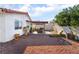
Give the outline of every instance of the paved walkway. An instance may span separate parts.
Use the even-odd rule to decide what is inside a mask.
[[[14,40],[6,43],[0,43],[0,53],[8,53],[12,54],[15,53],[13,54],[20,53],[62,53],[60,52],[67,53],[79,53],[78,47],[74,47],[76,46],[72,47],[71,43],[70,43],[66,40],[65,40],[62,38],[57,38],[49,37],[48,35],[42,34],[31,34],[27,37],[25,36],[21,36],[21,38],[17,41]]]
[[[27,45],[30,46],[39,46],[52,45],[70,45],[70,43],[62,38],[61,37],[55,38],[57,37],[50,37],[49,35],[45,34],[32,34],[28,37],[27,41]]]

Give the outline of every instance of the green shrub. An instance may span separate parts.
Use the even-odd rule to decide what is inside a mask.
[[[67,37],[63,34],[54,34],[52,35],[48,35],[51,37]]]

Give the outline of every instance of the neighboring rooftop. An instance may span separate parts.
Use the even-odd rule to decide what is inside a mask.
[[[32,21],[26,20],[26,22],[37,23],[48,23],[48,21]]]

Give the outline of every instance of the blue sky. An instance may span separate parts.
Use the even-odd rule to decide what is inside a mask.
[[[21,11],[28,12],[30,16],[32,19],[32,20],[36,20],[40,21],[43,20],[41,21],[46,21],[54,19],[55,15],[59,13],[61,10],[62,12],[62,9],[69,7],[71,7],[75,5],[73,4],[0,4],[0,8],[5,8],[17,10]]]

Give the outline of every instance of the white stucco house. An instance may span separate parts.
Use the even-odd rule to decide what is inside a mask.
[[[25,27],[29,25],[31,24],[26,23],[26,20],[30,20],[31,22],[31,19],[28,13],[29,12],[24,12],[12,10],[3,8],[0,8],[0,42],[6,42],[12,40],[14,38],[14,34],[18,34],[22,35],[23,33],[23,27]]]

